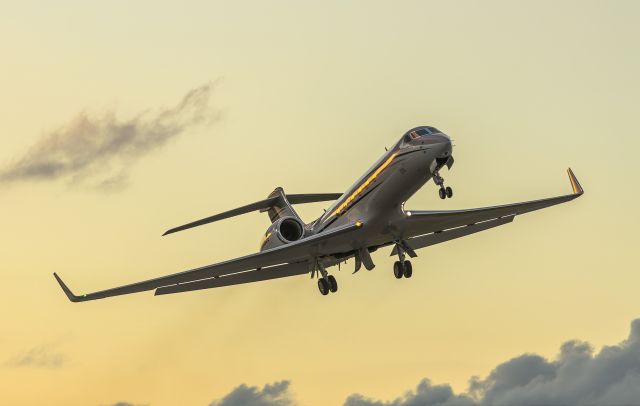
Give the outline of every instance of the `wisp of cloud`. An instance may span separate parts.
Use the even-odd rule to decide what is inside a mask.
[[[12,368],[38,368],[53,369],[61,367],[66,362],[66,357],[62,354],[57,352],[52,348],[48,348],[44,346],[38,346],[23,352],[5,361],[4,366]]]
[[[0,183],[14,183],[27,181],[69,179],[72,184],[86,184],[102,188],[112,188],[121,185],[127,178],[131,166],[142,157],[163,146],[169,141],[196,125],[212,123],[219,117],[219,113],[208,106],[213,87],[213,83],[207,83],[188,92],[176,106],[155,111],[139,113],[132,118],[125,120],[118,119],[113,111],[106,113],[100,117],[92,117],[83,112],[66,124],[57,129],[46,133],[22,156],[0,171]]]

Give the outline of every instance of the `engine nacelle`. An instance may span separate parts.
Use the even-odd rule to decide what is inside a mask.
[[[261,244],[260,251],[272,248],[299,240],[304,236],[304,225],[300,220],[294,217],[284,217],[274,222],[267,230]]]

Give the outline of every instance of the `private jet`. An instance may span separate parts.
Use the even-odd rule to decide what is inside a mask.
[[[397,279],[412,278],[413,268],[409,258],[416,258],[416,250],[510,223],[518,215],[570,201],[582,195],[584,191],[572,171],[567,169],[572,189],[572,194],[512,204],[459,210],[404,210],[404,203],[431,179],[437,186],[440,199],[453,198],[453,189],[446,185],[441,173],[445,167],[450,170],[454,162],[451,139],[445,133],[431,126],[419,126],[408,131],[359,179],[345,193],[287,194],[279,186],[263,200],[170,229],[163,236],[254,211],[266,212],[271,222],[262,239],[259,252],[238,258],[178,273],[82,295],[75,295],[55,272],[55,278],[71,302],[81,302],[151,290],[160,295],[214,288],[306,274],[317,279],[318,290],[323,296],[339,291],[335,276],[329,273],[328,269],[353,258],[355,274],[363,267],[370,271],[375,267],[371,253],[381,248],[391,247],[391,255],[398,257],[393,266],[393,274]],[[333,202],[321,217],[309,223],[304,223],[294,209],[294,205],[325,201]]]

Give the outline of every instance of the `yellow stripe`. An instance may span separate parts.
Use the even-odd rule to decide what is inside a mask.
[[[389,157],[372,175],[351,194],[331,215],[339,215],[350,203],[354,201],[356,197],[374,181],[377,177],[393,160],[396,156],[397,152]]]

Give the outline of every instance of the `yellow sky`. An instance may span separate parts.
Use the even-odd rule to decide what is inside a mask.
[[[639,315],[637,262],[638,142],[640,3],[634,1],[450,2],[174,2],[84,2],[66,1],[4,4],[0,18],[0,164],[10,164],[46,133],[68,123],[82,111],[98,116],[112,110],[125,120],[142,111],[174,106],[188,90],[215,80],[212,103],[223,117],[211,126],[193,128],[132,164],[126,188],[108,193],[64,180],[0,185],[0,269],[4,288],[0,297],[0,403],[16,405],[99,405],[123,401],[153,405],[205,405],[242,383],[257,385],[289,378],[298,401],[306,406],[338,404],[354,391],[385,400],[395,397],[425,377],[463,391],[470,375],[485,376],[498,362],[528,351],[552,357],[563,340],[577,337],[599,345],[615,342],[625,335],[630,320]],[[341,292],[324,298],[307,277],[161,297],[146,293],[81,304],[69,304],[50,274],[57,271],[78,294],[186,269],[254,252],[269,220],[259,212],[164,238],[159,235],[169,227],[264,198],[277,185],[292,193],[343,192],[406,130],[417,125],[434,125],[454,138],[455,167],[444,176],[456,193],[453,200],[440,201],[431,182],[408,203],[407,208],[465,208],[555,195],[571,191],[564,169],[571,165],[587,192],[572,203],[516,218],[512,225],[420,251],[411,281],[393,279],[387,249],[375,253],[376,270],[350,275],[351,265],[337,274]],[[12,361],[35,348],[62,359],[56,367],[18,366]],[[325,206],[316,203],[298,209],[305,220],[315,219]]]

